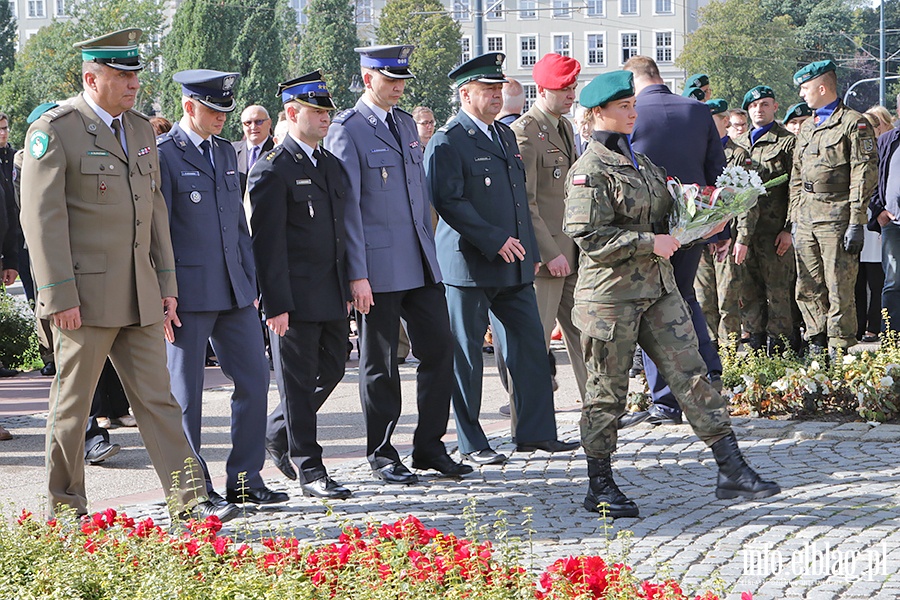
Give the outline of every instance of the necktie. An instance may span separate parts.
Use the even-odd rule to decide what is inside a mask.
[[[501,153],[505,156],[505,152],[497,131],[493,124],[488,127],[490,131],[492,140],[496,146],[500,149]]]
[[[209,163],[214,171],[214,165],[212,159],[211,150],[211,146],[209,140],[205,140],[201,142],[200,147],[202,153]]]
[[[250,156],[248,160],[248,172],[254,165],[256,161],[257,163],[260,147],[261,146],[254,146],[250,152]]]
[[[319,150],[317,146],[313,151],[311,157],[313,162],[315,163],[314,166],[317,166],[319,161],[320,160],[322,156],[320,151]]]
[[[125,147],[122,140],[121,129],[121,123],[120,119],[116,118],[112,120],[111,127],[115,137],[117,141],[127,155],[127,151],[125,151]]]
[[[391,112],[388,112],[386,116],[386,122],[388,127],[398,144],[402,146],[399,132]]]
[[[570,166],[573,159],[573,151],[574,147],[572,139],[570,136],[570,128],[561,118],[558,122],[558,132],[565,144],[565,147],[570,159]]]

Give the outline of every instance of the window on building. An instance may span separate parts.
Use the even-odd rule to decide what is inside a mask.
[[[46,16],[45,5],[44,0],[28,0],[27,4],[28,8],[27,16],[30,18],[45,18]]]
[[[373,11],[372,0],[357,0],[357,23],[368,23],[372,22],[372,15]]]
[[[654,32],[655,42],[655,59],[657,63],[671,63],[673,60],[673,31],[658,31]]]
[[[453,0],[453,19],[457,21],[467,21],[471,20],[471,0]]]
[[[505,11],[504,0],[484,0],[484,6],[489,9],[486,13],[486,18],[489,20],[503,20],[505,17]]]
[[[571,18],[571,0],[553,0],[553,11],[552,16],[555,18]]]
[[[553,52],[567,57],[571,56],[571,34],[553,34]]]
[[[523,109],[526,113],[537,99],[537,86],[533,84],[524,84],[523,88],[525,95],[525,105]]]
[[[655,0],[655,14],[673,14],[673,5],[672,0]]]
[[[307,14],[306,16],[305,11],[307,4],[307,0],[291,0],[290,4],[296,14],[297,21],[299,25],[306,25],[307,21]]]
[[[620,15],[638,15],[638,0],[620,0]]]
[[[586,13],[588,17],[600,17],[604,16],[604,10],[605,0],[587,0],[587,8]]]
[[[66,16],[66,0],[55,0],[55,15],[60,16]]]
[[[537,36],[534,35],[520,36],[520,68],[532,67],[537,61]]]
[[[461,63],[467,62],[472,58],[471,47],[471,36],[465,36],[460,39],[461,51]]]
[[[536,10],[537,4],[536,0],[521,0],[518,4],[518,13],[519,19],[537,19],[537,14]]]
[[[587,64],[590,66],[605,66],[606,61],[605,56],[605,33],[589,33],[587,36]]]
[[[621,48],[621,61],[623,65],[631,57],[639,54],[639,47],[638,32],[620,32]]]
[[[500,35],[498,36],[487,36],[486,40],[487,42],[487,52],[505,52],[505,41],[504,36]]]

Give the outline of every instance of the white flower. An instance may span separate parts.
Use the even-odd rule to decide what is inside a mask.
[[[772,383],[772,387],[778,391],[782,393],[786,392],[789,386],[788,381],[784,378],[779,379]]]
[[[890,363],[885,366],[885,373],[886,375],[890,375],[892,371],[896,369],[900,369],[900,365],[899,365],[895,363]]]
[[[846,354],[845,356],[844,354],[842,361],[844,365],[849,365],[856,361],[856,356],[852,354]]]
[[[810,372],[819,370],[820,366],[818,362],[814,360],[809,366],[809,370]]]
[[[754,383],[754,377],[746,373],[745,373],[741,375],[741,377],[747,387]]]
[[[893,386],[894,384],[894,379],[889,375],[884,376],[880,381],[880,385],[883,387],[888,388]]]
[[[818,388],[815,381],[813,380],[807,380],[807,381],[804,386],[805,389],[810,393],[816,393],[818,390]]]

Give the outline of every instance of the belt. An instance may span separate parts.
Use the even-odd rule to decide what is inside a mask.
[[[811,182],[803,182],[803,187],[804,191],[811,193],[849,192],[849,184],[827,184]]]

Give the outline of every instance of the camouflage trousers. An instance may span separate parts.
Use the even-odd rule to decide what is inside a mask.
[[[775,239],[779,231],[765,232],[756,231],[754,235],[744,264],[743,277],[743,320],[745,329],[750,333],[765,333],[774,338],[790,336],[794,328],[793,306],[796,283],[796,265],[793,247],[789,248],[782,257],[776,254]]]
[[[730,417],[726,402],[712,386],[706,376],[707,368],[699,352],[697,339],[688,307],[677,290],[656,299],[623,302],[612,304],[577,304],[573,313],[576,325],[583,331],[581,338],[588,371],[587,390],[583,404],[580,424],[582,444],[589,458],[607,458],[614,452],[617,442],[617,420],[625,411],[628,386],[628,373],[636,344],[640,345],[655,363],[666,380],[698,437],[709,445],[731,432]]]
[[[702,253],[694,284],[696,296],[706,320],[711,340],[721,345],[727,344],[732,335],[736,341],[740,338],[742,318],[740,302],[741,297],[742,266],[736,264],[731,254],[723,262],[717,262],[713,254],[706,248]]]
[[[855,300],[855,284],[858,272],[859,255],[846,252],[843,248],[843,238],[847,225],[842,223],[799,224],[794,240],[797,274],[796,298],[807,329],[807,339],[821,333],[827,333],[829,347],[846,348],[856,343],[857,322]]]

